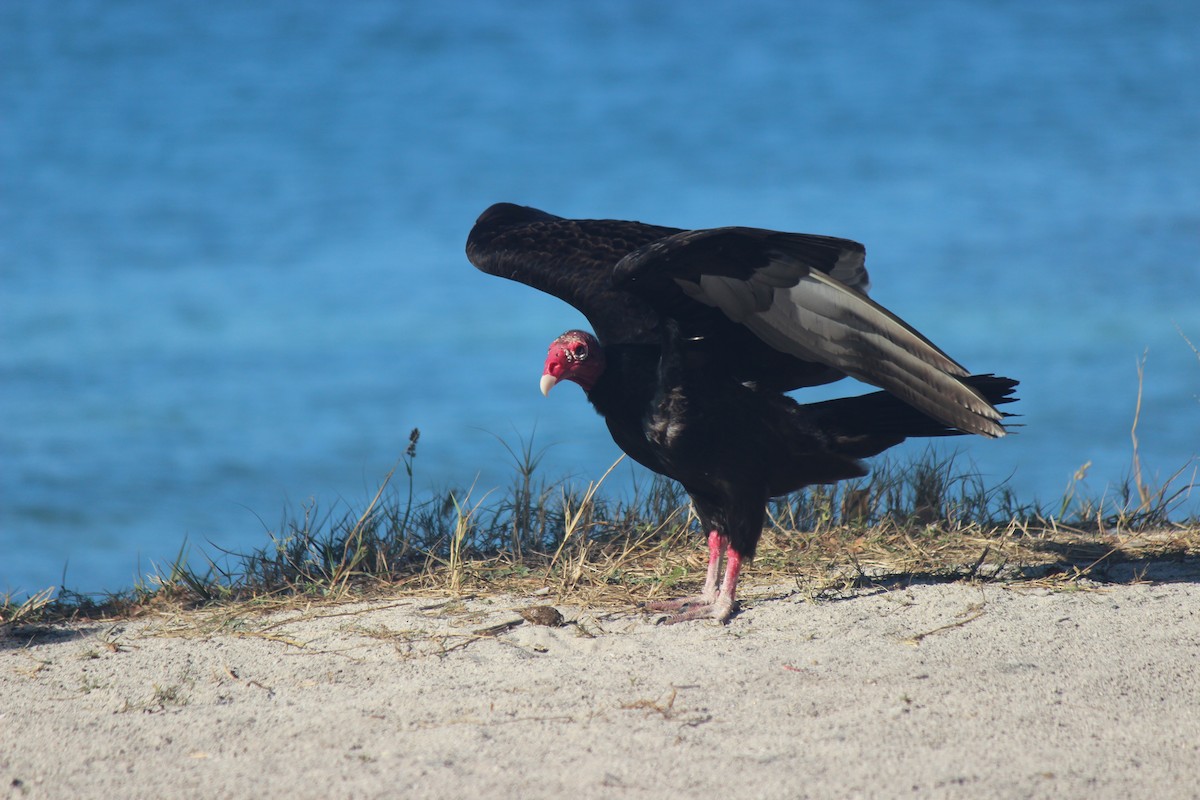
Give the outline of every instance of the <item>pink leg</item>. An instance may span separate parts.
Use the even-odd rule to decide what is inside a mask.
[[[730,547],[727,550],[727,560],[724,578],[719,595],[713,604],[712,617],[726,623],[730,619],[736,606],[736,591],[741,565],[741,556]]]
[[[708,548],[709,554],[704,587],[699,595],[674,600],[654,601],[647,603],[646,607],[651,610],[662,611],[676,611],[694,606],[710,606],[718,597],[719,591],[718,578],[720,574],[722,552],[729,542],[714,529],[708,536]]]
[[[729,543],[714,529],[708,536],[708,551],[709,551],[706,580],[700,596],[704,602],[711,603],[716,600],[718,593],[718,579],[721,564],[722,550]]]
[[[680,612],[664,620],[668,624],[697,619],[710,618],[726,623],[732,616],[736,605],[736,590],[741,564],[741,556],[730,547],[726,538],[713,531],[709,537],[709,559],[705,585],[701,595],[674,601],[660,601],[647,604],[648,609]],[[725,548],[726,562],[723,580],[718,588],[717,580],[720,572],[721,550]]]

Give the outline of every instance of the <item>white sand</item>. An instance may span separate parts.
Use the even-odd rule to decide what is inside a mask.
[[[781,589],[749,589],[747,610],[726,627],[707,622],[664,627],[634,610],[558,608],[583,627],[548,628],[525,624],[493,637],[472,637],[469,632],[510,620],[538,598],[493,598],[446,605],[428,597],[227,619],[211,611],[168,619],[86,626],[26,644],[19,635],[0,642],[0,793],[29,798],[633,797],[842,798],[860,797],[1065,798],[1200,798],[1200,572],[1186,564],[1170,581],[1052,592],[1018,584],[926,585],[810,603]]]

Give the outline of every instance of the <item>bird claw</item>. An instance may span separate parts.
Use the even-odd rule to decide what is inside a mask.
[[[693,596],[671,600],[650,601],[644,604],[645,608],[652,611],[678,611],[695,606],[711,606],[716,598],[701,594]]]
[[[678,613],[659,619],[656,624],[670,624],[703,619],[713,619],[726,625],[740,609],[738,604],[730,598],[720,597],[713,601],[699,596],[670,601],[657,601],[645,604],[647,609],[653,611],[673,611]]]

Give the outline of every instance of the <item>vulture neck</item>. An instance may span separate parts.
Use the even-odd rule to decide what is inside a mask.
[[[598,413],[609,419],[630,418],[640,420],[657,389],[659,354],[659,347],[655,345],[641,345],[619,344],[604,346],[605,369],[587,393],[587,397]]]

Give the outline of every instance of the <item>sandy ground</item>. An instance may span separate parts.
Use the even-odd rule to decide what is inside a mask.
[[[20,631],[0,642],[0,796],[42,798],[614,797],[852,798],[856,797],[1071,798],[1200,798],[1200,568],[1183,563],[1160,580],[1049,590],[1025,584],[938,584],[863,590],[814,602],[784,587],[750,588],[745,611],[727,627],[708,622],[666,626],[635,610],[558,607],[571,624],[482,630],[520,619],[516,611],[546,598],[409,598],[263,614],[223,611],[47,631]]]

